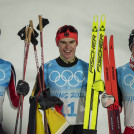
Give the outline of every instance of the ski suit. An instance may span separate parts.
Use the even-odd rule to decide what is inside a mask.
[[[69,132],[70,134],[79,133],[82,131],[83,127],[85,103],[86,89],[87,85],[88,67],[88,63],[85,62],[80,59],[77,58],[76,57],[74,62],[68,64],[63,61],[59,56],[57,59],[52,60],[49,62],[44,64],[44,73],[45,85],[46,89],[50,89],[50,94],[51,96],[55,96],[59,98],[63,101],[62,113],[69,124],[69,126],[66,131],[65,134]],[[32,94],[36,95],[38,91],[37,85],[35,86]],[[73,127],[75,126],[76,128]],[[73,132],[76,131],[78,132]]]
[[[119,103],[122,108],[122,104],[123,102],[124,112],[124,124],[126,128],[125,127],[125,131],[124,134],[129,134],[134,133],[134,115],[133,117],[134,109],[134,72],[131,68],[129,63],[125,64],[125,65],[118,68],[117,69],[117,79],[118,83],[119,97]]]
[[[18,107],[19,100],[19,96],[16,91],[15,89],[16,77],[14,68],[11,63],[2,59],[0,59],[0,125],[2,124],[3,116],[3,105],[5,93],[7,90],[8,94],[8,95],[10,99],[10,101],[13,107],[16,108]]]

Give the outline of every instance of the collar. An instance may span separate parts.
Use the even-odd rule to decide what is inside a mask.
[[[78,60],[78,58],[76,56],[71,62],[67,62],[62,59],[64,58],[58,57],[56,60],[59,65],[63,67],[71,67],[77,64]]]
[[[133,71],[134,71],[134,59],[133,55],[131,55],[130,62],[130,66]]]

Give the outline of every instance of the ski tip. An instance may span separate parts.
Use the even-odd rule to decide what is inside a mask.
[[[93,20],[92,32],[98,32],[98,17],[97,20]]]
[[[105,26],[106,20],[106,16],[103,14],[101,17],[100,27],[100,31],[105,31]]]
[[[107,36],[104,36],[104,41],[107,41]]]
[[[94,15],[93,19],[95,23],[97,20],[98,22],[98,15]]]
[[[107,36],[104,36],[103,45],[103,50],[107,50]]]
[[[101,17],[106,17],[106,15],[104,14],[102,14]]]
[[[113,35],[111,35],[110,38],[113,39]]]
[[[105,23],[106,21],[106,16],[107,15],[103,14],[101,16],[101,21]]]
[[[111,49],[113,49],[113,35],[110,36],[109,47]]]
[[[96,14],[93,18],[93,28],[94,26],[95,24],[98,28],[98,16]]]

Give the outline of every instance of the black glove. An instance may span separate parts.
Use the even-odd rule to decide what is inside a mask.
[[[34,97],[32,94],[29,98],[29,103],[31,104],[32,103],[36,103],[36,99],[38,98],[37,95],[38,97],[38,92]],[[46,91],[42,93],[45,95],[43,96],[50,96],[50,92],[49,88],[44,90]],[[41,90],[39,89],[37,89],[37,91]]]
[[[18,94],[21,95],[26,96],[28,93],[30,88],[28,83],[22,80],[19,80],[16,88]]]
[[[40,105],[42,110],[45,110],[52,107],[55,107],[56,105],[61,106],[63,105],[63,103],[59,98],[55,96],[51,96],[46,94],[44,96],[44,94],[42,91],[38,97],[38,101]]]
[[[32,103],[36,103],[36,97],[34,96],[30,96],[29,99],[29,103],[32,104]]]

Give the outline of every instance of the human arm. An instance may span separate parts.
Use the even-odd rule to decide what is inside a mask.
[[[12,106],[16,108],[18,107],[19,103],[19,101],[20,95],[24,95],[24,96],[28,94],[29,90],[29,86],[28,83],[21,80],[18,81],[17,87],[15,87],[16,85],[16,76],[15,71],[13,66],[11,66],[11,74],[10,81],[8,87],[9,90],[7,91],[9,91],[8,94],[11,101],[10,101]]]
[[[19,103],[19,96],[15,89],[16,83],[16,74],[13,66],[11,66],[11,74],[10,81],[8,87],[9,91],[8,89],[8,95],[10,99],[11,105],[16,108],[18,107]]]

